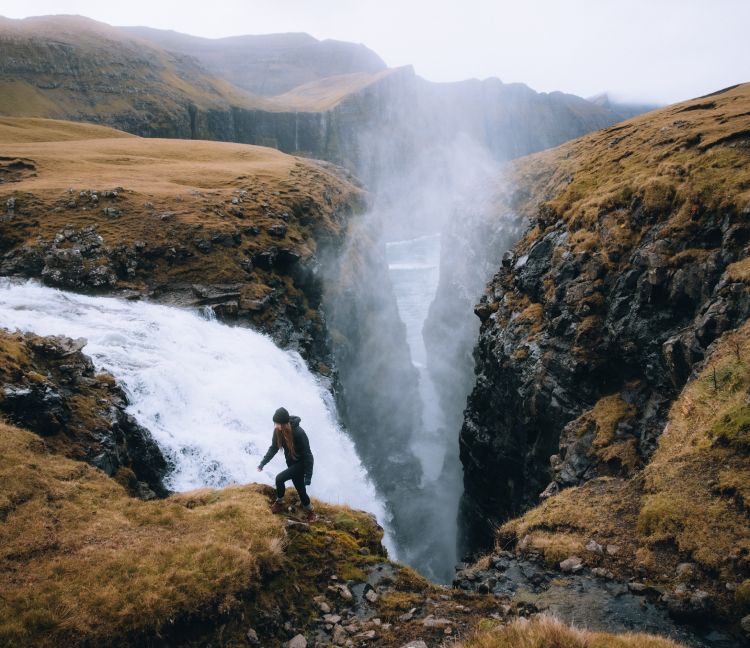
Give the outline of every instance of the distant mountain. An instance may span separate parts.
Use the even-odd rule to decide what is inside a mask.
[[[323,78],[352,73],[375,73],[386,69],[386,64],[378,55],[363,45],[333,40],[320,41],[305,33],[296,33],[240,36],[216,39],[201,38],[176,32],[145,27],[122,27],[123,32],[142,39],[167,50],[195,57],[206,69],[251,93],[266,96],[282,94],[297,86]]]
[[[195,117],[198,111],[227,110],[232,106],[263,106],[263,100],[256,100],[203,69],[194,58],[164,50],[137,39],[116,28],[80,16],[49,16],[20,20],[0,19],[0,115],[61,118],[108,124],[136,134],[190,138],[196,136]]]
[[[104,124],[142,136],[233,141],[274,147],[284,152],[331,160],[356,172],[374,190],[383,175],[398,179],[429,162],[433,148],[451,146],[459,137],[472,141],[501,161],[547,148],[621,120],[621,113],[607,105],[560,92],[538,93],[523,84],[505,84],[496,78],[437,84],[418,77],[411,67],[388,69],[379,57],[363,46],[335,41],[319,41],[306,34],[277,34],[212,40],[147,28],[118,28],[78,16],[48,16],[20,20],[0,19],[0,115],[56,118]]]
[[[612,101],[608,93],[600,93],[600,94],[587,98],[587,101],[611,111],[622,120],[628,119],[637,115],[657,109],[663,106],[658,104],[646,103],[642,103],[620,102]]]

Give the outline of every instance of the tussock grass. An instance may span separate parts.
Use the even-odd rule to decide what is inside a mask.
[[[551,150],[531,155],[516,161],[509,170],[511,183],[529,194],[516,206],[520,214],[535,226],[523,238],[517,249],[522,253],[559,219],[564,220],[572,234],[566,246],[572,254],[596,254],[608,267],[617,267],[624,255],[656,221],[665,223],[661,236],[690,232],[704,217],[720,212],[738,215],[750,202],[750,167],[748,163],[747,134],[750,130],[750,84],[743,84],[717,95],[712,110],[690,110],[702,101],[697,99],[650,112],[588,135]],[[744,265],[738,272],[747,275]]]
[[[613,634],[581,630],[570,627],[550,616],[543,616],[530,621],[522,618],[489,631],[478,632],[467,640],[455,644],[456,648],[679,648],[680,645],[671,640],[650,635],[638,633]]]
[[[31,433],[0,422],[0,571],[0,643],[45,646],[90,644],[157,630],[163,625],[187,615],[207,614],[230,604],[235,594],[259,586],[261,572],[277,567],[281,562],[283,532],[280,520],[269,513],[267,498],[258,487],[231,487],[220,491],[204,490],[177,495],[161,501],[144,502],[130,497],[116,482],[88,465],[46,453],[40,439]]]

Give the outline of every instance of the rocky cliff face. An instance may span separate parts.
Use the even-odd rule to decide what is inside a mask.
[[[469,397],[460,439],[466,486],[462,512],[466,532],[465,549],[478,549],[492,544],[494,525],[534,505],[539,497],[597,476],[628,476],[650,461],[669,407],[707,347],[722,333],[743,323],[750,314],[750,299],[744,274],[750,238],[748,176],[750,86],[744,85],[661,110],[518,162],[512,172],[517,194],[515,211],[529,220],[527,233],[504,260],[475,310],[482,323],[476,351],[476,386]]]
[[[163,303],[208,308],[225,321],[247,323],[271,335],[284,347],[298,349],[319,373],[330,374],[331,355],[321,306],[322,286],[319,257],[343,244],[347,220],[364,209],[364,194],[332,165],[304,162],[269,149],[206,142],[196,143],[147,140],[100,128],[81,129],[75,124],[37,120],[7,120],[0,131],[7,151],[33,168],[33,172],[1,187],[3,212],[0,216],[0,274],[42,279],[48,285],[69,289],[118,294],[130,298],[146,297]],[[70,188],[71,167],[81,185]]]
[[[0,330],[0,411],[7,420],[40,435],[49,451],[92,464],[117,480],[133,494],[145,499],[166,495],[163,481],[169,465],[149,432],[125,411],[128,404],[127,397],[111,375],[96,373],[92,361],[81,352],[86,340],[73,340],[62,337],[42,337],[31,334],[10,333]]]

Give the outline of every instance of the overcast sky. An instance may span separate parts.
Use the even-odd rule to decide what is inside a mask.
[[[377,52],[389,66],[412,64],[420,75],[435,82],[495,76],[506,82],[522,81],[538,91],[562,90],[588,97],[604,90],[621,99],[666,103],[690,98],[750,79],[750,0],[367,0],[212,0],[204,3],[187,0],[128,0],[120,4],[95,0],[0,0],[0,14],[11,18],[60,13],[80,14],[115,25],[143,25],[208,37],[293,31],[305,31],[316,37],[361,42]]]

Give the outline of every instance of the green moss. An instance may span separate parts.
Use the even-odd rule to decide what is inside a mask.
[[[710,430],[710,435],[717,443],[744,451],[750,450],[750,406],[742,404],[736,407],[731,410],[720,419]]]

